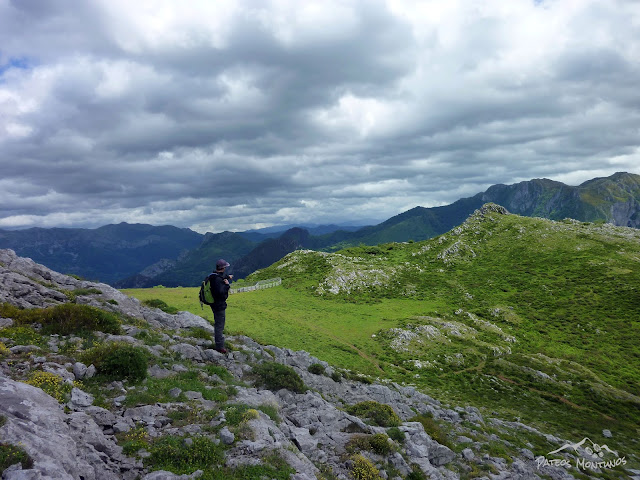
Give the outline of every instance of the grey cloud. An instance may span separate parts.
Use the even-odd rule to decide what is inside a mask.
[[[508,22],[528,22],[527,13],[504,19],[495,11],[481,18],[460,7],[464,18],[446,18],[436,26],[415,27],[421,19],[394,16],[384,2],[346,2],[330,33],[287,24],[303,7],[298,3],[283,21],[269,10],[269,3],[237,2],[236,14],[228,18],[219,43],[213,42],[206,22],[185,19],[185,42],[166,43],[162,37],[147,39],[127,13],[98,2],[19,1],[0,4],[0,65],[0,105],[6,117],[0,120],[0,166],[8,186],[0,204],[0,227],[40,225],[80,226],[135,221],[220,230],[250,228],[252,224],[303,221],[343,221],[374,217],[381,220],[417,205],[439,205],[474,194],[496,183],[510,183],[536,177],[577,178],[625,169],[638,173],[640,100],[636,92],[640,69],[632,60],[639,46],[632,16],[640,17],[640,8],[626,5],[624,15],[614,8],[585,8],[566,21],[568,42],[548,50],[531,64],[516,56],[507,62],[513,31]],[[599,24],[612,40],[596,43],[582,28]],[[549,14],[567,15],[560,4],[548,5]],[[11,59],[27,59],[21,68],[10,68]],[[354,103],[340,103],[350,94]]]

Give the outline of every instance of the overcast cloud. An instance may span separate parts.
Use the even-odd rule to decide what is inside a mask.
[[[426,1],[192,0],[0,0],[0,228],[47,227],[91,227],[120,222],[176,225],[202,231],[242,230],[275,224],[380,221],[414,207],[443,205],[484,190],[491,185],[546,177],[573,185],[618,171],[640,173],[640,2],[635,0],[449,0]]]

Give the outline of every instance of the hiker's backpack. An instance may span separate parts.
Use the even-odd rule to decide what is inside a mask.
[[[208,275],[202,283],[199,293],[199,299],[202,307],[203,304],[210,305],[214,304],[214,299],[211,287],[211,283],[210,283],[212,275]]]

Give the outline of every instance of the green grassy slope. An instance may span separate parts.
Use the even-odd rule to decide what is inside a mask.
[[[600,437],[604,427],[615,433],[610,443],[621,450],[639,448],[640,396],[640,230],[570,221],[561,222],[502,214],[495,205],[471,216],[464,224],[439,237],[422,242],[351,248],[335,253],[296,251],[268,268],[255,273],[251,279],[283,277],[283,287],[234,296],[229,300],[228,331],[250,335],[259,341],[307,351],[334,364],[395,381],[411,383],[440,400],[479,406],[567,438]],[[134,292],[141,298],[162,298],[170,304],[197,312],[194,292],[177,293],[190,298],[164,298],[171,291],[160,289]]]

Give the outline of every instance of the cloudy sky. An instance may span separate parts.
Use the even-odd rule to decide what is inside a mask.
[[[443,205],[485,190],[489,185],[546,177],[572,185],[619,171],[640,173],[640,0],[319,0],[187,0],[0,0],[0,228],[51,227],[91,227],[122,222],[188,227],[203,233],[296,223],[376,223],[413,207]]]

